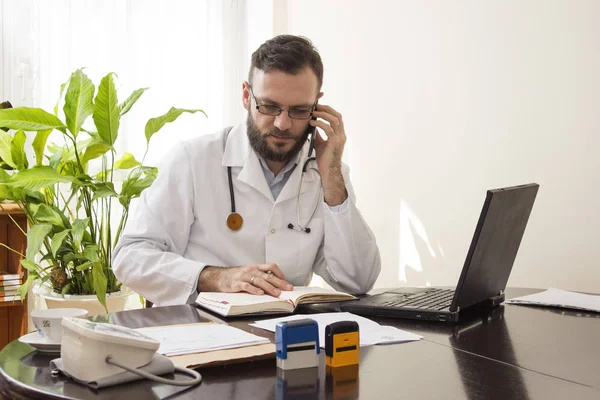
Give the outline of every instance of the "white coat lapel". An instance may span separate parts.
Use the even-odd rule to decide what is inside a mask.
[[[227,167],[243,167],[238,175],[237,180],[251,186],[273,202],[274,202],[273,196],[267,183],[259,160],[255,153],[251,148],[247,135],[247,129],[245,124],[241,124],[234,127],[230,132],[228,136],[222,160],[222,166]]]

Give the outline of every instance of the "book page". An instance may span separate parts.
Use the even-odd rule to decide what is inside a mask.
[[[279,298],[281,299],[294,301],[294,306],[302,302],[303,298],[311,295],[315,296],[315,301],[327,301],[349,299],[354,299],[354,296],[341,292],[329,289],[316,287],[297,286],[291,291],[281,291]]]
[[[354,296],[328,289],[312,287],[295,287],[293,291],[286,291],[282,290],[279,298],[267,295],[255,295],[247,293],[238,293],[204,292],[198,295],[196,302],[199,305],[226,316],[265,312],[293,312],[298,303],[313,303],[329,301],[338,301],[348,299],[354,299]]]
[[[215,303],[232,306],[241,306],[259,304],[281,301],[278,298],[267,295],[255,295],[248,293],[232,293],[210,292],[204,292],[199,294],[198,298],[201,298],[208,303]]]

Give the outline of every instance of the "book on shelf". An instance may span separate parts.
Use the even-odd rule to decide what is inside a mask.
[[[17,280],[22,279],[22,274],[18,274],[10,273],[6,271],[0,271],[0,282],[4,281]]]
[[[20,301],[20,295],[16,294],[18,295],[2,296],[0,294],[0,302],[5,302]]]
[[[282,290],[279,297],[275,297],[267,295],[256,295],[244,293],[201,292],[196,299],[196,304],[200,306],[223,316],[247,315],[256,314],[270,314],[293,313],[296,308],[299,304],[306,304],[352,300],[357,298],[349,294],[328,289],[312,287],[294,287],[293,291],[286,291]]]
[[[6,293],[15,292],[22,286],[20,285],[11,285],[9,286],[0,286],[0,294]]]
[[[20,286],[21,286],[22,282],[22,280],[18,279],[20,280],[14,280],[0,281],[0,287]]]
[[[13,289],[15,290],[1,291],[0,292],[0,297],[5,297],[9,296],[18,295],[18,289]]]

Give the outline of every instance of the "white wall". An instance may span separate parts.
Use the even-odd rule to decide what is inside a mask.
[[[535,182],[542,185],[508,285],[513,286],[549,287],[598,292],[600,283],[598,244],[600,225],[600,174],[597,154],[600,150],[600,24],[600,2],[593,0],[561,1],[536,0],[486,1],[339,1],[307,0],[286,2],[287,14],[279,22],[280,31],[309,36],[321,51],[325,66],[324,101],[343,113],[349,140],[345,153],[362,212],[378,238],[384,266],[376,287],[411,285],[453,285],[457,280],[488,188]]]

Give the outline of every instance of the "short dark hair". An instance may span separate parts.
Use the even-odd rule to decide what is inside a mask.
[[[278,69],[285,73],[295,75],[301,72],[306,66],[310,67],[317,77],[318,83],[318,90],[320,90],[323,80],[323,66],[321,58],[317,50],[309,39],[304,37],[291,35],[280,35],[266,41],[252,54],[248,80],[251,85],[254,67],[266,73],[273,69]]]

